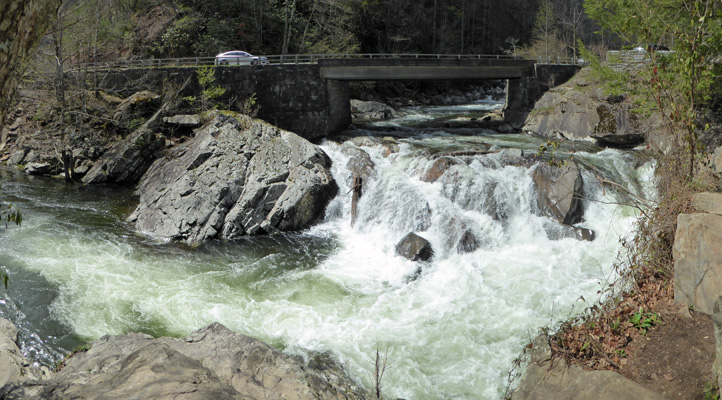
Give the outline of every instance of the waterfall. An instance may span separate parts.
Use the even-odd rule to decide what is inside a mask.
[[[125,220],[130,208],[127,192],[116,193],[112,189],[66,185],[55,180],[5,176],[2,194],[27,214],[22,228],[5,230],[0,237],[0,265],[10,276],[10,289],[0,312],[20,325],[24,351],[44,363],[53,363],[57,355],[103,335],[139,331],[160,335],[180,336],[215,321],[304,358],[311,352],[327,352],[342,362],[352,377],[371,389],[376,348],[388,354],[388,366],[382,385],[386,398],[433,399],[500,399],[510,364],[524,346],[542,326],[551,326],[590,305],[599,290],[613,278],[620,237],[628,234],[635,220],[635,210],[620,203],[624,198],[600,185],[598,175],[623,185],[639,196],[649,192],[652,167],[648,163],[636,168],[632,153],[600,149],[585,143],[565,144],[553,157],[577,162],[583,174],[584,219],[579,225],[597,232],[595,241],[580,241],[538,208],[533,173],[540,163],[530,158],[547,139],[528,135],[503,135],[477,128],[429,127],[429,121],[454,121],[466,109],[408,109],[402,119],[344,133],[345,138],[321,144],[333,161],[333,174],[340,188],[321,222],[302,232],[266,237],[251,237],[232,242],[212,242],[194,249],[175,243],[158,244],[134,233]],[[411,231],[430,241],[435,256],[428,262],[413,262],[395,254],[396,243]],[[362,178],[362,192],[358,201],[356,223],[351,224],[354,173]],[[425,120],[423,127],[409,128],[411,121]],[[488,102],[481,104],[488,109],[499,105]]]

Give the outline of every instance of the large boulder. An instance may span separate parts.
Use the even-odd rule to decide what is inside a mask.
[[[92,344],[89,350],[77,353],[66,361],[64,368],[49,380],[16,382],[4,386],[0,391],[0,398],[69,399],[163,399],[174,400],[237,399],[241,400],[266,399],[304,400],[309,399],[364,399],[372,397],[349,379],[336,363],[305,363],[303,359],[278,352],[259,340],[232,332],[221,324],[215,323],[192,333],[184,339],[166,338],[153,339],[150,335],[136,334],[104,337]]]
[[[537,189],[537,196],[536,200],[539,210],[546,215],[554,218],[564,225],[572,225],[581,221],[583,214],[582,192],[583,184],[582,176],[576,164],[570,162],[565,165],[555,166],[544,163],[539,165],[533,172],[533,180]]]
[[[674,242],[673,253],[675,263],[674,270],[674,296],[676,302],[693,307],[697,311],[712,315],[715,300],[722,294],[722,241],[722,216],[708,213],[696,213],[692,214],[680,214],[677,219],[677,228]]]
[[[175,148],[164,157],[155,162],[138,185],[139,205],[129,218],[142,232],[163,238],[194,243],[213,238],[235,238],[245,235],[265,234],[305,228],[320,215],[328,202],[336,193],[337,187],[329,170],[332,161],[321,149],[295,134],[260,121],[240,120],[219,114],[196,133],[196,137]]]

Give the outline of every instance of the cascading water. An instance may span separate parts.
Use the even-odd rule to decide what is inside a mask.
[[[595,231],[598,237],[591,242],[566,237],[564,229],[537,210],[531,166],[519,161],[518,153],[496,149],[517,148],[532,155],[544,140],[528,135],[501,135],[473,128],[411,128],[399,127],[475,110],[482,113],[499,105],[489,101],[469,107],[411,110],[400,120],[346,133],[356,139],[321,145],[334,161],[333,173],[341,189],[320,223],[304,232],[229,242],[214,242],[195,248],[174,244],[159,244],[134,234],[124,220],[131,207],[128,191],[67,185],[50,179],[33,179],[4,172],[1,196],[22,208],[26,215],[23,227],[0,232],[0,264],[10,276],[10,288],[2,306],[3,315],[20,325],[24,351],[41,362],[51,364],[77,344],[108,334],[142,331],[157,335],[182,335],[215,321],[293,353],[328,351],[344,363],[350,375],[371,389],[376,348],[388,354],[388,366],[382,385],[387,398],[430,399],[500,399],[511,362],[536,331],[581,309],[614,274],[612,266],[619,247],[618,238],[628,233],[635,218],[632,209],[617,204],[614,193],[601,189],[597,173],[642,195],[647,187],[648,164],[636,170],[630,153],[593,148],[562,148],[555,157],[565,160],[570,151],[584,170],[585,220],[582,225]],[[430,262],[411,262],[395,254],[395,244],[408,232],[415,232],[430,241],[435,253]],[[364,177],[355,225],[351,225],[352,169]]]

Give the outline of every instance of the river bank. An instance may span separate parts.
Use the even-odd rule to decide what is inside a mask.
[[[719,192],[720,171],[718,164],[719,127],[714,109],[706,112],[710,128],[700,133],[700,141],[708,147],[696,169],[695,188],[681,185],[680,155],[655,112],[641,114],[633,96],[604,96],[600,83],[583,71],[568,83],[552,90],[538,102],[525,127],[552,137],[608,139],[609,135],[618,135],[620,139],[612,141],[623,145],[634,135],[646,140],[644,145],[656,152],[660,164],[654,177],[659,193],[645,209],[649,211],[637,223],[635,236],[625,240],[625,247],[617,268],[623,278],[620,288],[606,288],[601,302],[534,341],[531,366],[525,375],[514,398],[552,398],[551,393],[565,393],[571,398],[587,395],[594,399],[601,390],[621,390],[608,395],[619,398],[650,398],[693,399],[716,395],[718,387],[714,353],[719,357],[719,327],[713,327],[713,310],[710,306],[721,292],[718,285],[710,284],[705,274],[716,274],[719,266],[701,260],[711,260],[719,241],[719,229],[711,225],[696,225],[696,219],[716,220],[715,204],[720,202],[714,193],[694,194],[700,191]],[[616,371],[613,381],[597,380],[598,371]],[[705,231],[706,237],[691,233]]]

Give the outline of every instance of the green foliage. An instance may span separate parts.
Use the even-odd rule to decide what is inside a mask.
[[[219,86],[215,85],[216,78],[215,77],[215,68],[211,67],[200,67],[197,71],[198,81],[202,89],[200,98],[202,111],[206,111],[211,108],[211,104],[226,93],[226,89]],[[195,101],[195,97],[191,96],[182,98],[190,103]]]
[[[6,230],[9,223],[13,223],[19,226],[22,224],[23,216],[20,210],[18,209],[10,203],[2,205],[0,205],[2,208],[0,211],[0,221],[4,221]]]
[[[558,159],[557,152],[560,147],[560,142],[556,141],[548,140],[546,144],[541,144],[537,150],[536,158],[547,158],[547,164],[551,166],[557,167],[561,167],[567,165],[568,160]]]
[[[634,84],[635,80],[631,78],[629,74],[621,71],[616,71],[608,65],[613,64],[618,60],[609,60],[609,64],[602,63],[598,57],[590,51],[580,40],[578,43],[578,47],[581,57],[588,63],[593,79],[600,83],[606,95],[611,96],[616,96],[636,91],[638,86]]]
[[[655,313],[644,313],[644,308],[640,307],[641,308],[630,317],[629,322],[636,328],[640,330],[643,335],[646,335],[647,330],[659,322],[659,316]]]
[[[249,97],[239,103],[238,105],[240,113],[250,116],[251,118],[255,118],[258,112],[259,108],[257,104],[257,100],[256,93],[252,93]]]
[[[713,378],[712,380],[705,383],[704,388],[704,395],[703,400],[720,400],[720,388],[719,390],[717,379]]]
[[[687,156],[687,180],[693,177],[698,154],[701,150],[697,137],[700,108],[710,101],[721,85],[722,67],[718,61],[722,48],[722,3],[718,0],[585,0],[585,11],[600,23],[604,30],[615,34],[631,43],[643,44],[674,44],[674,53],[666,54],[655,51],[649,52],[650,64],[640,75],[649,92],[649,97],[654,103],[662,116],[670,134],[679,147],[685,149]]]

